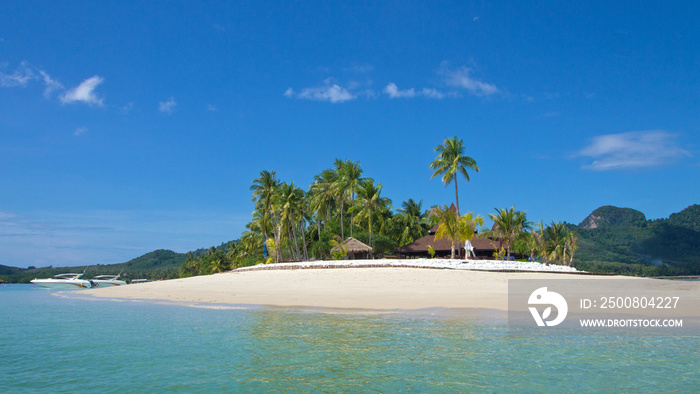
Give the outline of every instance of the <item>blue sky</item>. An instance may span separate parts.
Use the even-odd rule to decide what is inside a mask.
[[[249,186],[261,170],[275,170],[281,179],[305,187],[337,158],[359,161],[366,174],[384,185],[383,193],[397,208],[406,198],[422,199],[425,207],[452,202],[455,190],[429,178],[434,149],[446,137],[458,135],[482,170],[467,183],[460,179],[460,207],[485,216],[500,206],[525,210],[530,220],[581,222],[593,209],[606,204],[638,209],[654,220],[700,202],[700,47],[699,2],[661,2],[509,2],[213,2],[177,1],[159,2],[5,1],[0,19],[0,264],[24,267],[121,263],[158,248],[185,252],[238,238],[252,211]]]

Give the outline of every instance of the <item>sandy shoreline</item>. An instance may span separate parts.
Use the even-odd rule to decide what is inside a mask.
[[[429,308],[447,308],[488,309],[504,311],[508,309],[508,279],[531,279],[626,280],[636,287],[657,287],[672,281],[614,276],[586,276],[569,273],[533,272],[496,272],[473,270],[394,267],[372,268],[328,268],[322,269],[239,270],[212,275],[81,291],[80,294],[104,298],[158,300],[187,304],[205,303],[272,306],[386,310],[409,310]],[[700,284],[694,284],[689,294],[700,302],[697,289]]]

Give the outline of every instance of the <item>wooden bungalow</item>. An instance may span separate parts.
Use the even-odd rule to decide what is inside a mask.
[[[429,257],[428,249],[431,245],[435,252],[435,257],[450,257],[451,253],[451,241],[447,238],[435,240],[435,232],[432,228],[427,235],[413,242],[400,247],[394,251],[400,256],[409,257]],[[475,234],[471,241],[476,258],[484,259],[493,257],[493,253],[497,251],[499,247],[499,243],[488,238]],[[458,258],[463,258],[465,254],[464,249],[464,242],[457,246],[456,251]]]
[[[446,237],[435,241],[435,235],[438,225],[429,230],[429,234],[413,242],[400,247],[394,251],[398,255],[404,257],[429,257],[428,249],[431,245],[435,252],[435,257],[451,257],[451,241]],[[476,257],[481,259],[492,258],[494,253],[499,249],[499,242],[493,240],[489,238],[480,236],[476,233],[471,241]],[[460,258],[465,257],[464,242],[456,246],[456,255]],[[456,208],[453,203],[449,209],[456,213]]]

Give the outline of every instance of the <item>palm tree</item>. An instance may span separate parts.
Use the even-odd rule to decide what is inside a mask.
[[[296,237],[297,222],[300,199],[299,192],[302,192],[293,182],[290,184],[283,182],[280,186],[277,198],[280,210],[279,215],[281,232],[281,236],[291,241],[290,248],[290,254],[294,260],[298,260],[299,256],[298,243]],[[278,246],[281,248],[281,244]]]
[[[341,238],[344,239],[344,224],[343,219],[344,207],[346,198],[350,198],[350,201],[354,201],[355,197],[355,190],[359,187],[360,183],[365,181],[368,178],[362,177],[363,171],[359,165],[359,161],[353,162],[349,160],[342,161],[336,158],[335,162],[337,177],[337,179],[334,184],[337,195],[340,199],[341,205]],[[354,215],[351,220],[351,237],[353,234],[353,229]]]
[[[578,233],[574,231],[569,231],[568,237],[567,237],[566,241],[567,251],[568,249],[570,260],[569,258],[568,266],[572,266],[573,262],[574,254],[576,250],[578,247]]]
[[[484,221],[482,217],[478,215],[474,217],[472,211],[462,216],[459,216],[445,205],[434,208],[431,211],[439,225],[434,238],[436,240],[447,237],[451,242],[451,259],[455,258],[455,252],[462,242],[472,239],[475,233],[477,225],[483,225]]]
[[[567,255],[566,248],[566,241],[569,236],[569,232],[564,224],[559,222],[553,222],[544,230],[545,238],[545,252],[549,260],[561,260],[564,264]]]
[[[540,232],[532,229],[526,233],[525,245],[530,252],[530,260],[534,261],[536,255],[539,255],[541,248],[540,236]]]
[[[255,204],[256,209],[261,211],[261,228],[264,240],[267,240],[267,228],[269,225],[273,195],[281,183],[276,177],[275,171],[269,171],[265,170],[260,173],[260,177],[253,180],[253,184],[249,189],[253,191],[252,200]]]
[[[474,159],[468,156],[464,156],[464,142],[456,136],[450,138],[446,138],[443,145],[439,145],[434,149],[438,154],[429,167],[435,171],[431,177],[431,179],[438,175],[442,175],[441,180],[447,185],[454,180],[455,190],[455,201],[457,209],[457,214],[459,217],[459,204],[457,178],[457,173],[462,174],[469,183],[470,179],[467,170],[471,169],[478,173],[479,169]]]
[[[376,215],[380,221],[383,220],[382,212],[388,209],[391,203],[389,199],[381,196],[382,184],[374,185],[374,180],[368,179],[361,183],[357,193],[357,198],[356,203],[351,207],[351,211],[356,213],[356,218],[360,221],[366,220],[368,224],[369,240],[371,247],[372,245],[373,226],[372,224]]]
[[[335,193],[333,185],[337,179],[337,175],[333,170],[327,169],[320,174],[314,177],[314,182],[309,189],[309,207],[315,214],[319,241],[321,237],[321,222],[325,223],[327,231],[327,224],[335,202]]]
[[[399,213],[392,218],[393,227],[396,229],[396,233],[399,239],[399,244],[404,245],[410,243],[423,236],[427,233],[427,226],[426,213],[423,212],[422,207],[422,199],[419,203],[412,199],[403,202],[402,207],[397,210]]]
[[[530,224],[526,220],[526,216],[525,212],[519,211],[515,211],[514,206],[508,210],[501,208],[495,208],[497,214],[489,214],[490,219],[494,222],[494,227],[492,231],[493,235],[499,238],[507,251],[507,260],[510,260],[510,247],[522,234],[524,230],[529,228]]]

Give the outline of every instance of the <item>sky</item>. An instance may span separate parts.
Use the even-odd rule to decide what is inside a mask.
[[[620,1],[613,2],[331,1],[175,1],[147,2],[23,1],[5,0],[0,18],[0,264],[20,267],[69,266],[121,263],[159,248],[185,252],[237,239],[252,216],[250,183],[263,170],[275,170],[280,179],[308,189],[315,175],[332,166],[335,158],[359,161],[365,176],[375,179],[396,210],[406,199],[422,200],[424,208],[454,201],[454,185],[444,186],[428,167],[444,138],[458,136],[481,170],[459,180],[460,208],[486,217],[497,208],[517,207],[532,221],[580,223],[593,210],[604,205],[635,208],[651,219],[664,218],[700,201],[700,2]]]

